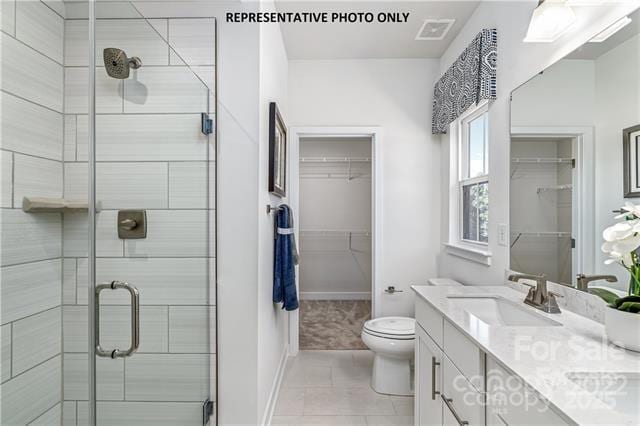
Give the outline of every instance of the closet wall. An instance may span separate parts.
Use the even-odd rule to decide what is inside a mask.
[[[359,139],[302,139],[300,145],[300,248],[302,259],[300,270],[300,298],[305,299],[343,300],[348,299],[371,299],[371,293],[371,140],[367,138]]]

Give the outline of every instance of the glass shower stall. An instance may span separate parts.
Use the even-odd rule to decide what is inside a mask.
[[[199,425],[216,423],[216,362],[215,144],[216,18],[175,16],[169,8],[142,11],[127,1],[80,1],[66,2],[2,0],[1,98],[1,285],[1,425]]]

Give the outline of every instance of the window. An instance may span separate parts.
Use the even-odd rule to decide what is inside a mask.
[[[460,164],[458,182],[459,204],[460,216],[459,237],[462,242],[467,242],[486,245],[488,241],[488,215],[489,193],[488,148],[488,118],[487,103],[464,115],[459,122],[459,158]]]

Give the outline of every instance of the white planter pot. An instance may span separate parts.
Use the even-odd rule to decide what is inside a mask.
[[[616,345],[629,350],[640,352],[640,314],[626,312],[607,307],[605,310],[605,328],[608,339]]]

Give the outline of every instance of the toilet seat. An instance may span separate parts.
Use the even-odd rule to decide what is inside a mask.
[[[383,317],[374,319],[365,322],[363,329],[365,333],[382,338],[397,340],[411,340],[415,338],[415,319],[406,317]]]

